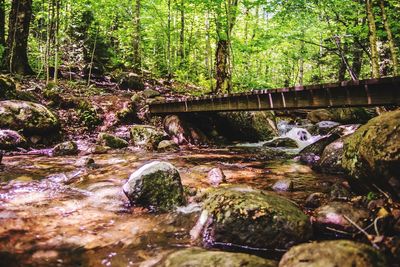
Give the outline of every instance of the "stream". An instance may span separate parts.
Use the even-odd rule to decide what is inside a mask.
[[[280,193],[303,207],[304,201],[310,193],[327,191],[332,184],[344,181],[341,177],[316,173],[307,166],[301,164],[294,160],[273,159],[268,161],[259,156],[262,148],[257,145],[245,145],[214,149],[206,148],[183,148],[180,152],[156,153],[129,149],[106,154],[89,156],[96,162],[92,167],[81,167],[82,158],[77,156],[67,157],[51,157],[22,155],[3,158],[4,169],[0,174],[0,266],[19,266],[23,265],[40,266],[154,266],[167,254],[180,248],[193,246],[189,233],[199,217],[200,206],[191,200],[189,206],[179,208],[173,213],[154,213],[141,207],[131,207],[121,188],[131,173],[146,163],[156,160],[168,161],[178,168],[183,184],[188,192],[195,192],[210,187],[206,175],[212,168],[219,167],[225,172],[228,184],[244,184],[263,190],[271,190],[271,186],[277,181],[283,178],[290,178],[294,183],[295,191]]]

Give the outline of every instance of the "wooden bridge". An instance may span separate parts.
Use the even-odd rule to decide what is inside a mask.
[[[330,108],[400,105],[400,77],[389,78],[373,79],[329,84],[305,86],[268,90],[257,90],[245,93],[233,94],[217,95],[167,101],[160,103],[155,103],[150,105],[150,112],[155,115],[180,113],[203,112],[244,111],[279,110],[307,109]]]

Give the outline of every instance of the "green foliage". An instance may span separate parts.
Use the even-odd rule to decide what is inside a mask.
[[[85,101],[81,101],[78,106],[77,110],[80,120],[87,128],[92,129],[99,125],[101,123],[101,119],[98,114],[96,110],[90,103]]]

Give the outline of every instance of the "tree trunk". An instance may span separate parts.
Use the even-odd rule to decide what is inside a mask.
[[[377,34],[376,30],[375,17],[373,11],[373,0],[366,0],[366,5],[367,15],[369,30],[369,38],[371,53],[372,76],[374,78],[380,78],[379,57],[377,45]]]
[[[222,93],[228,86],[229,73],[228,69],[229,45],[227,40],[219,40],[217,44],[216,57],[216,86],[215,93]]]
[[[5,37],[5,2],[4,0],[0,0],[0,45],[4,47],[6,46]]]
[[[12,73],[15,73],[23,75],[29,75],[34,73],[30,66],[28,60],[27,52],[27,48],[30,24],[32,15],[32,0],[13,0],[9,20],[9,28],[7,42],[7,48],[5,52],[4,63],[6,69]]]
[[[360,78],[361,70],[362,66],[363,56],[364,52],[362,48],[361,48],[357,45],[355,45],[353,53],[353,56],[352,69],[356,77]]]
[[[141,2],[140,0],[136,0],[135,5],[135,20],[134,18],[135,25],[135,32],[133,44],[134,60],[134,66],[138,71],[141,67],[141,55],[140,51],[141,35],[141,22],[140,18],[141,10]]]
[[[382,15],[382,18],[385,30],[386,31],[389,45],[389,47],[392,59],[393,69],[393,73],[395,77],[399,74],[398,69],[398,56],[393,35],[393,34],[390,27],[385,9],[385,2],[384,0],[380,0],[380,7]]]
[[[181,20],[180,38],[179,45],[179,49],[180,65],[182,66],[185,60],[185,9],[184,0],[181,0],[180,14]]]

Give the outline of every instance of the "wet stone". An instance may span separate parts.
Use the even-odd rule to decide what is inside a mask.
[[[53,148],[52,153],[53,156],[62,156],[73,155],[77,155],[79,151],[76,143],[72,141],[68,141],[57,145]]]
[[[129,143],[123,139],[120,138],[116,136],[106,133],[100,133],[98,136],[98,143],[105,146],[115,149],[119,149],[124,148],[129,146]]]
[[[277,192],[290,192],[294,190],[294,184],[292,180],[288,179],[284,179],[277,181],[272,187],[273,190]]]
[[[191,248],[178,251],[173,253],[168,256],[165,261],[161,266],[168,267],[180,267],[184,266],[189,267],[205,266],[210,267],[273,267],[278,265],[277,262],[259,257],[247,254],[241,253],[234,253],[218,251],[208,251],[203,249],[195,248]]]
[[[18,147],[23,147],[25,146],[27,142],[25,138],[17,132],[12,130],[0,130],[0,149],[14,149]]]
[[[344,231],[349,233],[353,233],[358,230],[353,223],[357,224],[358,226],[363,228],[367,226],[367,223],[370,217],[370,214],[368,210],[360,207],[357,207],[350,203],[344,202],[331,202],[315,210],[314,216],[312,219],[316,227],[322,229],[332,228],[340,231]]]
[[[264,146],[269,147],[279,147],[294,148],[298,148],[298,146],[297,142],[293,139],[286,137],[280,137],[282,138],[277,138],[270,141],[265,144],[264,145]]]
[[[317,243],[304,244],[291,248],[283,257],[279,264],[280,267],[293,267],[297,266],[320,267],[334,267],[338,266],[343,267],[363,267],[367,266],[372,267],[383,267],[388,266],[384,255],[370,246],[365,244],[344,240],[337,240],[335,241],[328,241]]]
[[[305,203],[305,206],[309,208],[316,208],[320,206],[321,206],[323,200],[327,198],[326,194],[317,192],[318,193],[313,193],[308,196]]]
[[[222,186],[209,192],[204,204],[203,212],[197,224],[191,231],[192,238],[201,242],[207,246],[215,246],[220,245],[229,246],[233,244],[243,247],[264,249],[273,248],[286,248],[298,243],[308,241],[312,235],[312,228],[308,216],[303,213],[294,203],[272,192],[266,192],[253,189],[249,187],[237,186]]]
[[[130,177],[127,183],[122,187],[125,194],[132,203],[159,210],[164,211],[170,210],[178,206],[185,204],[185,200],[179,172],[173,165],[167,162],[162,162],[156,161],[145,165],[133,173]]]
[[[209,182],[212,186],[217,186],[221,184],[222,183],[226,183],[226,177],[223,171],[219,168],[213,168],[213,169],[209,171],[207,178]]]
[[[179,147],[174,141],[168,140],[163,140],[158,144],[157,151],[160,152],[168,152],[179,151],[180,148]]]

